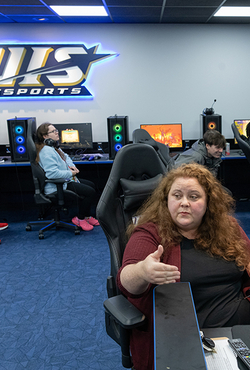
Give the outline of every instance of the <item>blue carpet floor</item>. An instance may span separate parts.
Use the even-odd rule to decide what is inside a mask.
[[[35,229],[29,232],[25,230],[26,223],[16,217],[7,217],[9,228],[0,232],[1,243],[0,251],[0,370],[19,370],[23,369],[34,370],[122,370],[120,350],[119,346],[106,335],[103,302],[106,298],[106,279],[109,273],[110,262],[108,245],[101,227],[96,227],[90,232],[81,232],[80,236],[75,236],[73,232],[68,230],[52,231],[46,232],[44,240],[38,240],[38,233]],[[246,202],[238,204],[236,215],[248,236],[250,237],[250,202]]]
[[[124,369],[121,365],[120,347],[106,335],[103,302],[106,298],[106,279],[109,273],[109,252],[106,239],[100,227],[96,227],[90,232],[82,232],[80,236],[75,236],[73,232],[68,230],[52,231],[46,232],[44,240],[39,240],[37,231],[33,230],[28,233],[25,229],[26,223],[22,222],[9,223],[9,228],[0,233],[2,242],[0,249],[0,370],[18,370],[22,369],[37,370],[73,370],[80,369],[97,370]]]

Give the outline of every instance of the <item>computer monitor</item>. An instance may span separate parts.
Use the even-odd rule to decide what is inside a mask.
[[[182,142],[182,124],[180,123],[169,123],[167,124],[142,124],[141,123],[140,128],[146,130],[155,141],[162,143],[169,146],[169,148],[182,148],[183,143]]]
[[[243,135],[247,137],[246,130],[246,126],[247,128],[248,123],[250,123],[250,119],[236,119],[235,118],[234,123],[236,126],[241,136],[242,135]],[[237,140],[235,138],[235,144],[237,144]]]
[[[92,127],[91,123],[63,123],[61,124],[53,124],[59,132],[59,142],[62,149],[78,150],[79,149],[93,149],[92,132]]]

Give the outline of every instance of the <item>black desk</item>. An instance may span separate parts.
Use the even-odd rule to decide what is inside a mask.
[[[241,150],[231,150],[231,151],[229,156],[222,155],[222,162],[219,169],[218,177],[222,184],[226,187],[232,191],[233,195],[236,199],[250,198],[250,165],[245,156],[241,154]]]
[[[34,188],[31,170],[29,162],[11,162],[10,156],[7,162],[0,163],[0,173],[1,177],[0,184],[0,207],[2,208],[8,206],[10,202],[14,202],[17,205],[20,201],[20,197],[29,193],[30,198],[30,202],[33,202],[33,196]],[[222,155],[222,162],[219,170],[218,177],[224,186],[230,189],[236,199],[250,198],[250,166],[245,156],[240,155],[240,150],[231,150],[230,156]],[[93,161],[84,160],[75,162],[80,171],[80,177],[85,178],[95,183],[97,191],[97,196],[99,197],[106,183],[112,166],[113,160],[109,160],[108,157]]]
[[[155,364],[155,370],[177,369],[181,370],[202,369],[206,369],[204,353],[202,349],[198,325],[190,287],[188,283],[178,283],[174,284],[169,284],[158,286],[154,289],[154,322]],[[230,338],[241,338],[250,349],[250,325],[237,325],[232,327],[202,329],[206,336],[212,338],[217,338],[221,337]],[[247,370],[246,366],[238,359],[238,366],[240,370]]]
[[[14,191],[34,191],[34,187],[33,182],[30,164],[29,162],[11,162],[10,156],[6,162],[0,163],[1,178],[0,187],[0,193],[8,193]],[[102,158],[97,160],[90,161],[86,160],[82,161],[76,161],[74,162],[80,172],[79,177],[90,180],[94,182],[98,190],[102,191],[105,185],[109,175],[113,162],[113,160],[109,160],[107,155]]]
[[[0,183],[0,218],[5,216],[7,210],[12,210],[18,212],[24,208],[26,209],[30,209],[35,206],[33,198],[34,194],[34,187],[31,169],[29,162],[11,162],[10,157],[8,160],[0,164],[0,174],[1,178]],[[81,173],[78,176],[89,180],[95,183],[97,192],[95,202],[96,205],[107,181],[114,160],[109,160],[107,156],[106,157],[98,160],[92,161],[87,160],[74,162]]]

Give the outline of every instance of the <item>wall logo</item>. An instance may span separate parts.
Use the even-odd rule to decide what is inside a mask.
[[[17,44],[13,45],[0,45],[0,98],[13,97],[69,97],[93,97],[84,85],[92,64],[115,55],[117,54],[97,54],[98,45],[88,49],[82,44],[58,44],[54,45],[42,44]]]

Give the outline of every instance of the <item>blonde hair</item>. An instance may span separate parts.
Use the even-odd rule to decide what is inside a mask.
[[[130,235],[137,226],[144,224],[148,222],[152,222],[157,225],[159,235],[165,248],[177,245],[181,242],[182,236],[172,218],[168,209],[168,195],[172,185],[176,179],[181,177],[188,178],[195,178],[205,191],[207,198],[207,210],[198,229],[198,235],[194,242],[195,248],[206,251],[211,255],[221,257],[228,261],[235,261],[238,267],[246,268],[250,261],[250,252],[247,251],[246,242],[241,235],[240,228],[236,220],[232,215],[234,210],[235,203],[233,199],[223,188],[219,181],[214,177],[212,173],[203,166],[198,164],[193,163],[191,164],[184,164],[177,168],[172,170],[166,175],[150,197],[136,213],[140,216],[136,226],[132,225],[128,226],[128,235]]]

